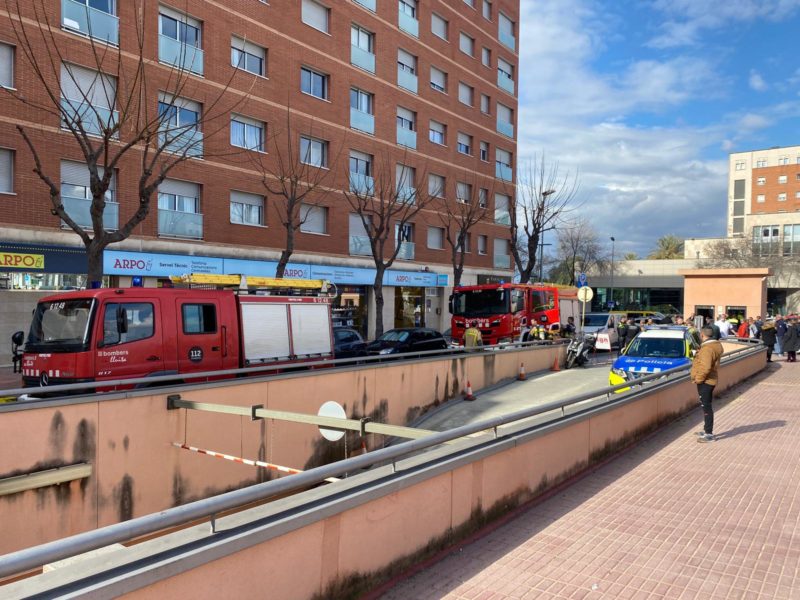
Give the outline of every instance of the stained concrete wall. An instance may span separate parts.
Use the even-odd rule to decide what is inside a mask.
[[[175,442],[302,469],[345,458],[347,453],[359,449],[360,439],[355,435],[334,444],[323,440],[316,427],[286,422],[182,410],[167,411],[166,394],[151,394],[144,390],[103,398],[78,398],[41,405],[0,405],[0,438],[6,442],[0,457],[0,478],[81,462],[93,464],[93,476],[82,481],[0,497],[0,554],[153,512],[272,478],[273,472],[181,450],[171,445]],[[233,381],[171,389],[187,400],[238,406],[263,405],[267,408],[315,415],[324,401],[333,400],[343,405],[350,418],[370,417],[380,422],[404,426],[428,408],[461,396],[468,378],[475,390],[515,376],[522,361],[528,372],[547,369],[558,355],[563,362],[565,346],[548,346],[445,358],[397,362],[359,368],[316,371],[294,376]],[[367,436],[371,448],[385,443],[381,435]]]

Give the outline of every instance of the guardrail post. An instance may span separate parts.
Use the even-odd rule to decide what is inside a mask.
[[[175,410],[179,408],[175,406],[175,402],[181,400],[180,394],[172,394],[167,396],[167,410]]]
[[[256,405],[251,405],[250,410],[251,421],[262,420],[263,420],[263,417],[257,416],[257,411],[264,408],[264,404],[260,404]]]

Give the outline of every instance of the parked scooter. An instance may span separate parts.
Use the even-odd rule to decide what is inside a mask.
[[[594,350],[597,336],[593,333],[578,333],[571,341],[568,347],[567,351],[566,368],[569,369],[576,365],[583,366],[589,362],[589,353]]]

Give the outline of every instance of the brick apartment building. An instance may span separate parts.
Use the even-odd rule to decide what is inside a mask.
[[[372,331],[374,304],[370,287],[374,273],[368,239],[341,190],[372,185],[388,173],[398,185],[425,186],[436,197],[394,240],[403,247],[386,278],[384,321],[387,327],[421,323],[446,329],[448,288],[452,283],[452,266],[440,216],[444,202],[476,202],[487,207],[486,217],[471,230],[462,284],[511,278],[507,207],[515,186],[519,0],[305,0],[287,1],[231,0],[224,3],[196,0],[122,2],[112,0],[37,0],[21,3],[22,15],[0,16],[0,85],[34,100],[46,92],[31,70],[12,20],[34,27],[45,18],[51,25],[51,37],[32,36],[30,44],[39,57],[48,55],[47,43],[59,51],[48,73],[66,102],[73,87],[112,117],[120,106],[105,106],[95,89],[100,61],[108,86],[132,74],[138,57],[137,23],[143,31],[148,108],[156,115],[177,69],[186,78],[178,100],[173,100],[174,118],[194,140],[192,158],[176,167],[154,195],[149,216],[124,240],[104,252],[104,272],[112,284],[158,286],[171,275],[194,272],[272,275],[287,235],[274,208],[284,200],[265,191],[260,163],[276,173],[280,143],[315,169],[328,169],[324,194],[308,201],[287,276],[330,279],[338,285],[337,322]],[[19,102],[0,89],[0,282],[8,289],[59,289],[83,284],[87,260],[78,236],[53,215],[47,188],[34,172],[34,161],[15,125],[21,124],[42,152],[43,171],[60,183],[63,204],[72,218],[90,228],[88,171],[74,138],[60,126],[59,114]],[[107,230],[122,226],[137,209],[138,154],[132,151],[116,167],[104,219]],[[89,39],[111,51],[98,62]]]

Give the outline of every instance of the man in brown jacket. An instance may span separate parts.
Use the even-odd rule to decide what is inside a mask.
[[[723,351],[722,344],[714,338],[714,330],[707,326],[701,330],[701,346],[694,358],[690,374],[690,378],[697,386],[700,402],[703,408],[704,416],[704,431],[697,433],[699,443],[706,443],[714,440],[713,431],[713,416],[712,399],[713,391],[718,381],[718,369]]]

